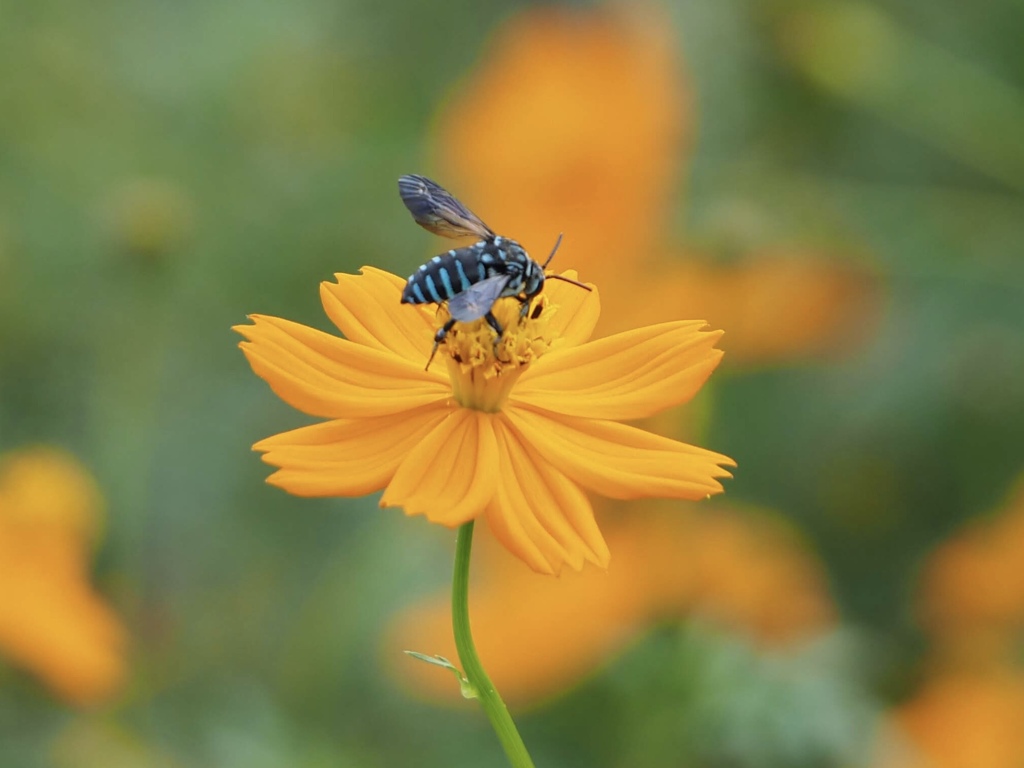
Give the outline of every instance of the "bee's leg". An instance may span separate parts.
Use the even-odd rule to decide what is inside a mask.
[[[515,297],[520,301],[520,324],[525,319],[529,311],[532,299],[531,296],[522,297],[520,296]]]
[[[456,321],[455,319],[449,319],[435,334],[433,347],[425,369],[428,370],[433,358],[435,355],[441,342],[444,341],[448,333],[454,325]]]
[[[496,360],[498,357],[498,345],[502,338],[504,333],[504,329],[490,310],[484,316],[486,321],[495,332],[496,336],[493,343],[493,350]]]

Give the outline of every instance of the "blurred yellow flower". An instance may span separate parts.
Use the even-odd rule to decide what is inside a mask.
[[[521,568],[486,537],[481,537],[473,600],[475,641],[486,668],[507,701],[519,705],[532,704],[566,690],[634,640],[655,620],[699,614],[723,626],[749,633],[763,642],[779,644],[817,633],[833,625],[834,611],[819,564],[775,517],[755,509],[734,510],[717,503],[706,514],[690,510],[646,510],[642,517],[624,518],[603,527],[615,558],[607,572],[587,571],[563,575],[555,584]],[[399,682],[427,698],[456,702],[458,695],[447,676],[428,666],[400,663],[397,649],[427,648],[446,657],[454,653],[447,596],[439,593],[406,609],[392,624],[385,655]]]
[[[125,631],[116,616],[90,586],[88,578],[88,554],[99,523],[101,499],[94,482],[73,458],[55,449],[35,448],[10,453],[0,460],[0,651],[12,661],[36,674],[64,699],[75,704],[92,704],[115,693],[123,681],[125,672]]]
[[[837,341],[870,325],[872,282],[852,267],[835,264],[806,249],[760,247],[725,265],[704,254],[666,244],[675,181],[691,144],[693,113],[691,92],[676,52],[672,23],[652,6],[618,6],[597,9],[532,8],[516,15],[498,30],[473,72],[452,95],[438,117],[435,141],[438,162],[446,179],[499,231],[513,232],[529,251],[543,251],[559,232],[567,233],[561,256],[605,289],[605,307],[598,330],[603,334],[645,324],[696,316],[727,330],[731,364],[774,362],[836,347]]]
[[[309,496],[357,496],[385,488],[380,506],[395,506],[453,528],[482,515],[504,546],[540,573],[558,573],[565,562],[578,571],[586,560],[605,567],[610,555],[582,488],[619,500],[649,497],[700,499],[723,490],[717,478],[729,477],[730,458],[621,424],[620,420],[643,418],[691,399],[722,357],[714,347],[722,332],[706,332],[702,321],[665,323],[587,342],[599,315],[598,295],[553,280],[522,321],[516,299],[500,299],[493,312],[506,330],[495,358],[493,333],[483,320],[453,328],[441,350],[445,369],[424,369],[436,327],[447,318],[421,306],[399,304],[404,280],[380,270],[365,267],[361,276],[338,274],[336,283],[323,283],[320,292],[326,313],[347,338],[343,339],[279,318],[252,315],[253,324],[235,327],[247,340],[240,345],[253,368],[283,400],[302,411],[331,420],[271,437],[254,445],[266,462],[280,468],[267,480],[292,493]]]

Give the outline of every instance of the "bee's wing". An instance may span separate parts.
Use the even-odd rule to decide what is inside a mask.
[[[494,238],[494,232],[474,214],[452,195],[434,181],[419,175],[402,175],[398,182],[400,196],[418,224],[435,233],[447,237],[456,237],[472,235],[487,239]]]
[[[510,279],[508,275],[496,275],[480,281],[472,285],[466,290],[448,299],[448,307],[451,317],[460,322],[468,322],[479,319],[489,312]]]

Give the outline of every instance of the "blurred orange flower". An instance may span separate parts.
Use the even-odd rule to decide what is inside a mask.
[[[749,365],[777,363],[841,347],[844,340],[854,338],[872,321],[866,309],[871,293],[869,280],[861,273],[807,251],[798,253],[767,248],[748,253],[740,263],[716,264],[706,255],[689,251],[675,259],[667,248],[665,260],[648,270],[632,268],[628,260],[619,262],[614,284],[620,289],[604,299],[607,317],[639,324],[661,321],[682,311],[691,312],[726,330],[729,360]],[[618,322],[609,320],[608,329],[613,330]]]
[[[687,95],[675,54],[671,25],[652,12],[595,11],[548,7],[531,9],[509,19],[485,47],[486,55],[439,116],[436,143],[445,178],[497,231],[510,233],[530,251],[540,252],[561,230],[567,233],[562,262],[583,265],[597,283],[616,273],[614,261],[622,260],[633,266],[650,261],[668,213],[683,142],[688,142]]]
[[[923,625],[932,635],[940,651],[952,661],[976,663],[1006,658],[1012,651],[1012,639],[1024,625],[1024,476],[1022,476],[1000,509],[988,518],[973,522],[934,552],[926,563],[923,571],[919,601],[919,611]]]
[[[494,333],[483,319],[453,327],[443,346],[444,372],[425,368],[436,327],[448,318],[422,306],[400,304],[404,279],[366,267],[361,276],[338,274],[336,283],[321,284],[324,309],[347,339],[274,317],[252,316],[253,325],[235,327],[247,340],[240,345],[253,368],[289,405],[329,421],[267,438],[254,446],[277,470],[268,481],[300,496],[357,496],[385,488],[380,506],[398,506],[451,528],[481,516],[506,548],[540,573],[558,573],[565,562],[578,571],[586,560],[605,567],[610,556],[583,488],[618,499],[656,497],[698,500],[722,491],[718,478],[729,477],[730,458],[621,424],[621,420],[644,418],[692,398],[722,357],[714,347],[721,333],[703,331],[703,321],[665,323],[587,342],[600,313],[597,293],[553,281],[525,317],[516,298],[500,299],[492,309],[505,331],[499,350],[493,348]]]
[[[123,682],[125,671],[125,631],[116,616],[90,586],[88,578],[88,554],[99,524],[101,499],[95,483],[71,456],[51,448],[34,448],[8,454],[0,460],[0,649],[6,657],[38,675],[60,696],[74,704],[90,704],[111,696]]]
[[[1016,768],[1024,764],[1024,676],[1018,671],[1003,668],[985,675],[965,674],[946,674],[929,681],[915,697],[896,711],[892,718],[896,726],[927,759],[927,765],[936,768]]]
[[[598,9],[536,8],[519,13],[498,30],[470,77],[456,90],[438,117],[435,143],[444,178],[498,231],[510,233],[530,251],[543,252],[561,230],[567,234],[560,258],[605,288],[605,308],[598,331],[604,334],[651,322],[698,316],[728,331],[729,363],[778,361],[834,347],[840,334],[864,327],[873,287],[864,275],[804,250],[763,248],[731,264],[717,264],[708,256],[665,244],[677,173],[692,144],[692,95],[676,53],[672,24],[652,6],[614,7]]]
[[[918,598],[918,615],[932,642],[926,670],[928,675],[920,690],[889,717],[899,732],[936,768],[1014,768],[1024,764],[1024,673],[1019,666],[1016,641],[1024,621],[1024,476],[1020,477],[1001,508],[985,519],[973,521],[941,546],[925,561]]]
[[[775,516],[748,508],[734,510],[716,503],[712,512],[645,510],[643,526],[619,522],[606,527],[606,536],[615,556],[607,572],[588,571],[563,575],[557,582],[537,577],[500,552],[489,539],[481,536],[471,599],[475,641],[486,669],[507,701],[520,705],[533,703],[565,690],[592,672],[602,662],[638,638],[653,621],[688,614],[703,615],[723,625],[751,633],[766,642],[788,642],[831,626],[835,613],[819,565]],[[447,595],[439,594],[406,610],[394,620],[386,647],[393,670],[401,648],[424,649],[454,658]],[[428,666],[402,664],[396,679],[427,697],[457,702],[459,693],[449,677]]]

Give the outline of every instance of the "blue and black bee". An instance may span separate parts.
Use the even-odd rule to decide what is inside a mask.
[[[435,256],[409,277],[401,299],[402,303],[423,304],[447,302],[450,318],[435,334],[433,348],[427,364],[428,368],[439,346],[456,322],[470,322],[483,317],[495,332],[495,353],[505,330],[491,312],[498,298],[513,297],[521,302],[521,317],[525,317],[532,300],[543,288],[546,277],[560,279],[590,290],[585,284],[557,275],[545,275],[544,270],[555,254],[562,239],[560,234],[550,255],[543,265],[536,263],[518,242],[495,234],[484,222],[436,182],[419,175],[403,175],[398,181],[400,196],[417,223],[432,232],[446,237],[475,236],[483,238],[476,243]]]

